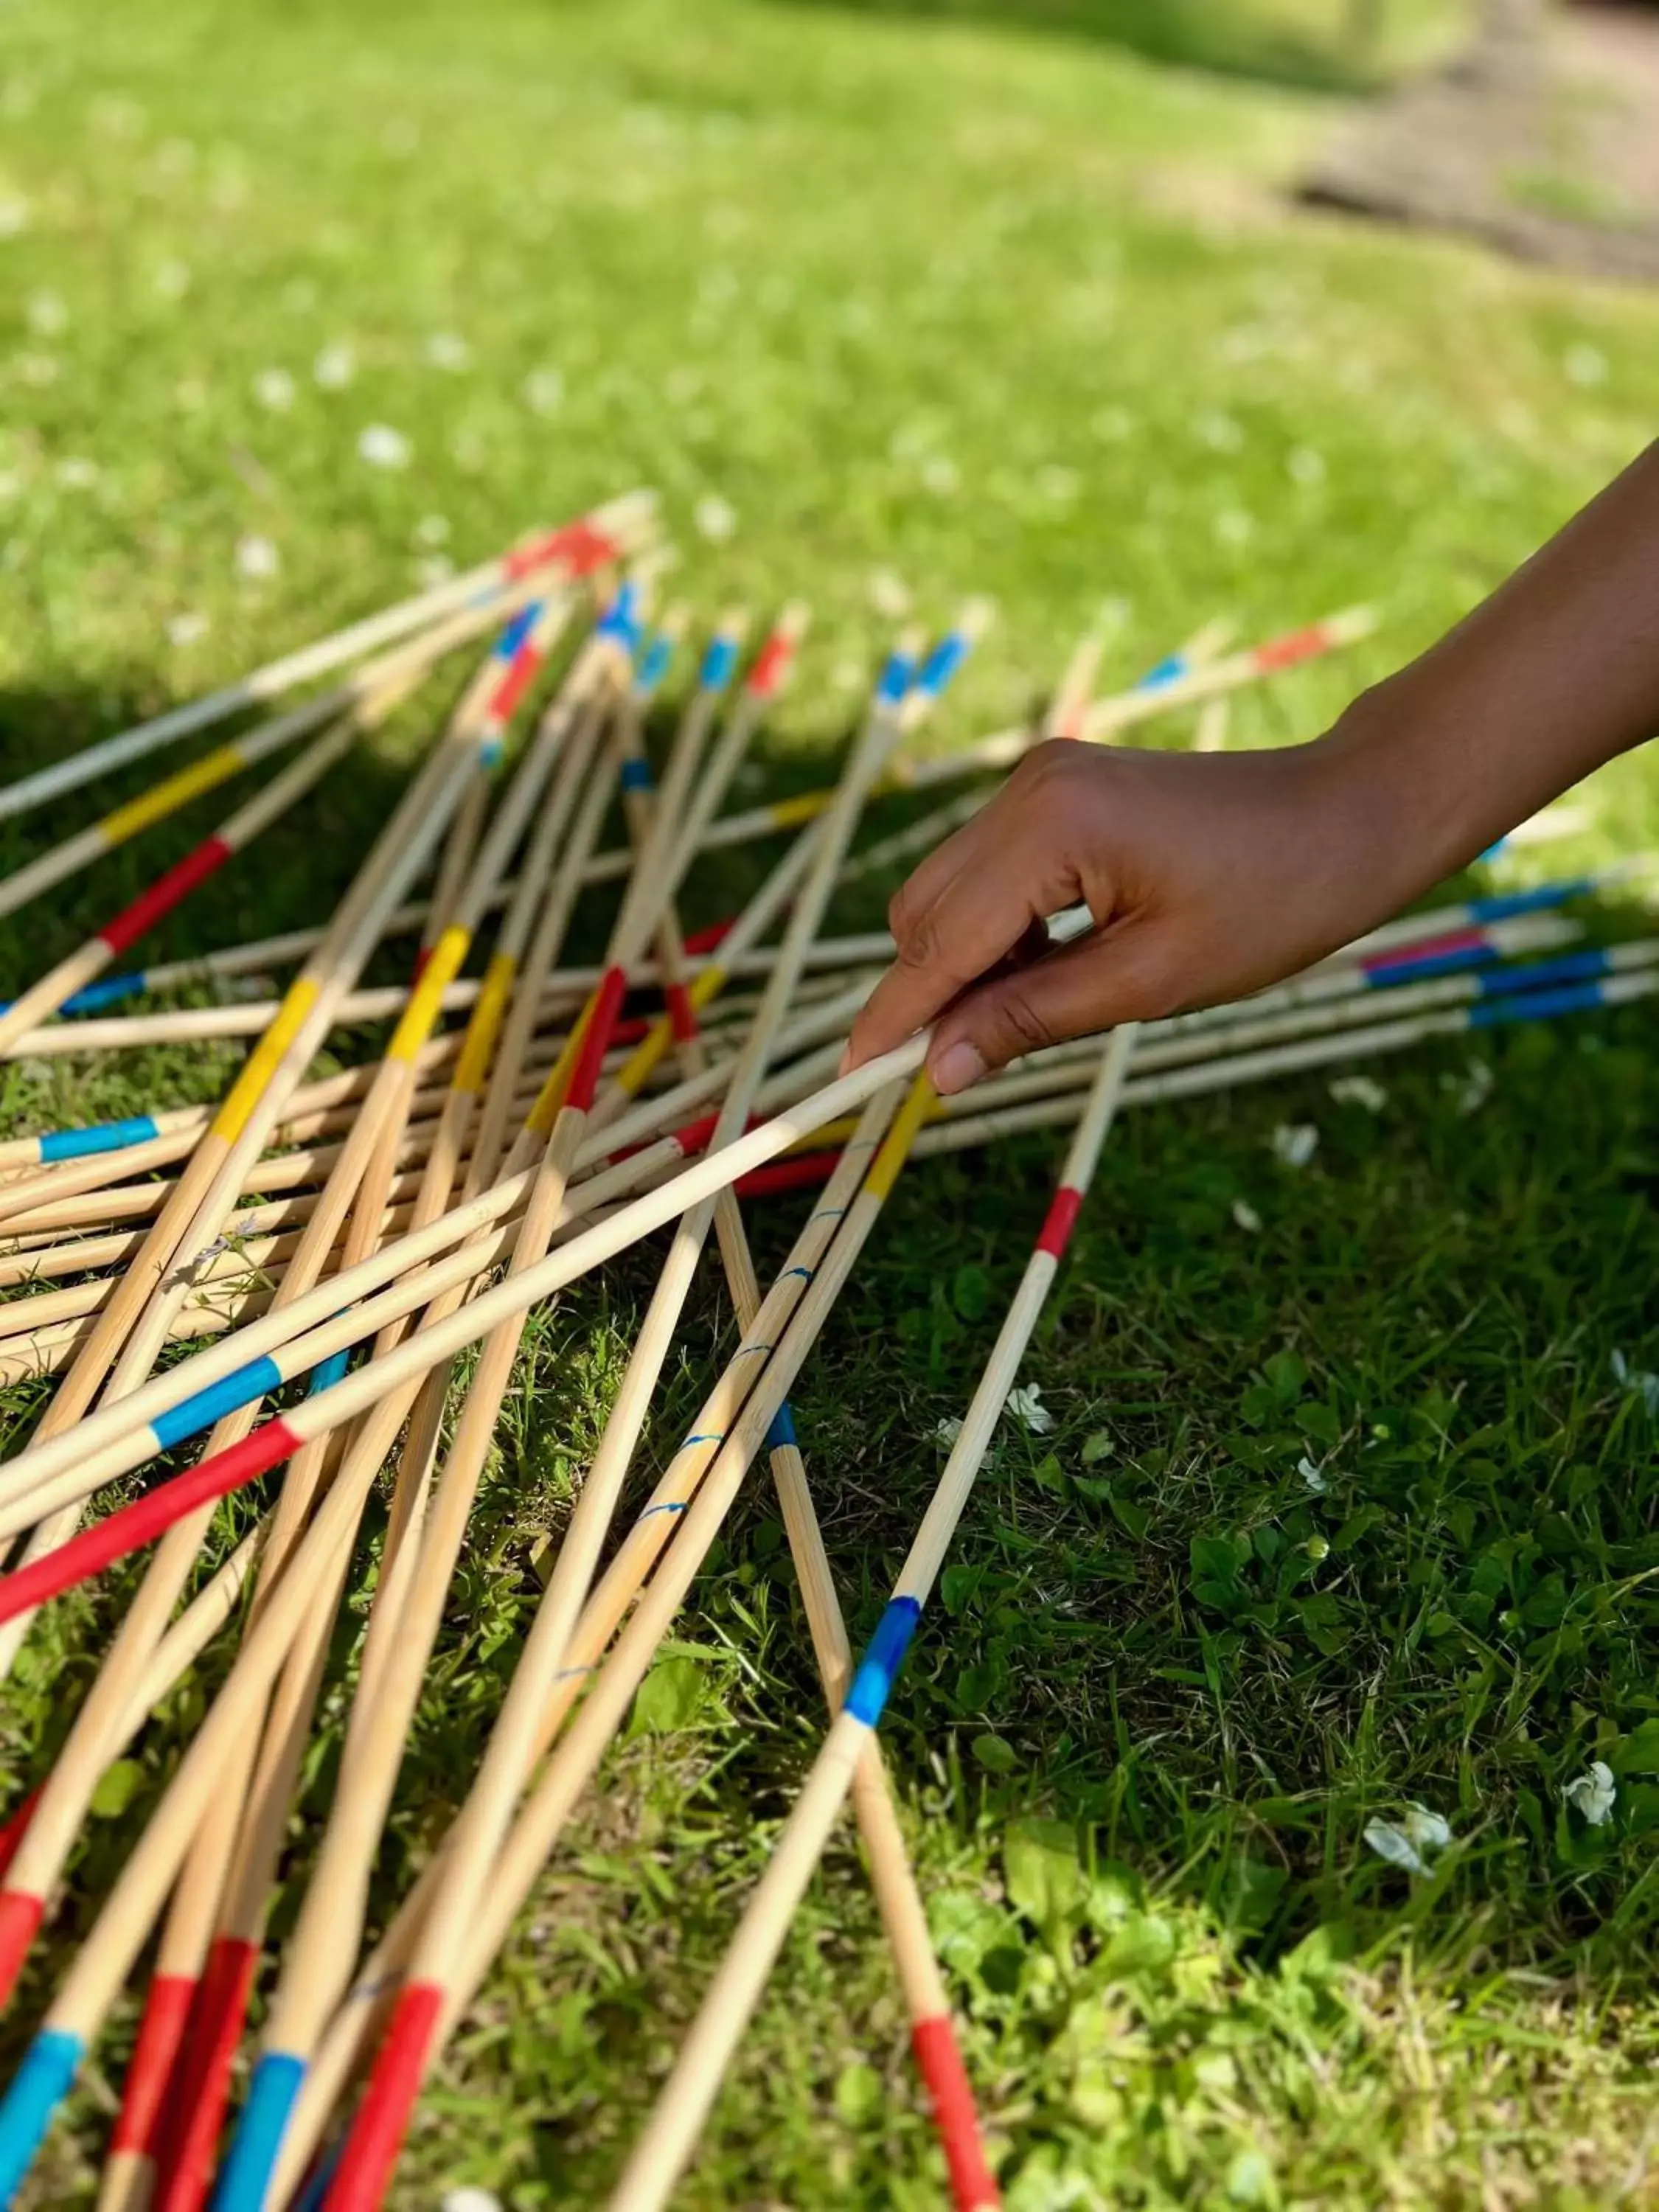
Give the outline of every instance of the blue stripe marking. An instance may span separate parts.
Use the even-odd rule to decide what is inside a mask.
[[[638,641],[641,627],[638,586],[630,580],[622,585],[611,605],[596,626],[596,636],[617,640],[631,653]]]
[[[1178,652],[1170,654],[1152,667],[1139,681],[1134,688],[1144,692],[1163,689],[1178,681],[1188,672],[1188,663],[1185,655]]]
[[[725,1439],[726,1431],[713,1432],[696,1432],[687,1437],[681,1448],[682,1451],[703,1443],[721,1443]]]
[[[39,1139],[39,1158],[43,1164],[59,1162],[122,1149],[149,1140],[161,1133],[154,1118],[146,1115],[73,1129],[47,1133]]]
[[[784,1271],[779,1280],[787,1280],[792,1276],[799,1278],[805,1282],[810,1283],[813,1279],[814,1270],[805,1266],[796,1266]]]
[[[284,1378],[275,1360],[267,1355],[248,1364],[157,1414],[150,1425],[158,1450],[166,1450],[234,1411],[280,1388]]]
[[[1605,949],[1590,948],[1540,962],[1522,969],[1503,968],[1477,979],[1482,997],[1532,991],[1536,987],[1590,980],[1613,972],[1611,957]]]
[[[877,686],[876,696],[878,702],[890,707],[902,703],[910,686],[915,665],[910,656],[902,652],[895,651],[888,657]]]
[[[510,661],[528,639],[542,611],[541,602],[532,602],[525,606],[510,622],[502,633],[495,649],[495,657],[501,661]]]
[[[875,1729],[921,1616],[921,1604],[914,1598],[898,1597],[890,1601],[857,1669],[845,1702],[845,1708],[872,1729]]]
[[[683,1513],[688,1510],[688,1501],[668,1501],[650,1505],[642,1510],[637,1518],[640,1522],[656,1515]],[[569,1671],[586,1672],[587,1668],[582,1669]]]
[[[624,792],[648,790],[652,787],[652,777],[648,764],[644,760],[631,759],[623,761],[621,766],[619,778],[620,787]]]
[[[735,640],[717,634],[710,641],[705,650],[698,674],[698,682],[701,688],[709,690],[722,690],[731,680],[738,659],[738,648]]]
[[[271,2051],[258,2058],[231,2144],[219,2171],[209,2212],[261,2212],[284,2135],[307,2071],[306,2061],[289,2054]]]
[[[1484,922],[1501,920],[1557,906],[1568,901],[1593,893],[1596,888],[1595,878],[1584,876],[1529,890],[1477,898],[1468,902],[1468,912],[1473,920]]]
[[[798,1448],[798,1441],[789,1404],[787,1400],[780,1406],[767,1432],[764,1447],[769,1451],[787,1446]]]
[[[937,698],[967,657],[969,647],[969,641],[962,633],[952,630],[938,641],[923,663],[915,678],[915,688],[927,697]]]
[[[504,739],[498,732],[484,737],[479,746],[478,752],[479,764],[484,769],[492,769],[500,764],[504,752]]]
[[[675,647],[672,635],[659,632],[650,641],[641,659],[635,680],[635,690],[641,695],[653,693],[663,680],[672,660]]]
[[[76,993],[64,1001],[59,1012],[66,1017],[89,1013],[140,994],[149,987],[144,971],[135,971],[100,979]]]
[[[315,1395],[333,1387],[344,1378],[349,1364],[350,1352],[349,1348],[337,1352],[321,1363],[312,1371],[307,1388],[309,1395]]]
[[[1546,1018],[1596,1007],[1606,1003],[1602,987],[1594,982],[1552,990],[1526,991],[1481,1001],[1469,1009],[1468,1020],[1471,1028],[1488,1027],[1512,1022]]]
[[[9,2206],[27,2174],[57,2108],[73,2082],[85,2048],[82,2037],[60,2029],[39,2032],[27,2047],[0,2105],[0,2205]]]
[[[1414,958],[1407,956],[1365,968],[1363,972],[1365,988],[1384,988],[1495,963],[1501,957],[1495,948],[1486,945],[1475,945]]]

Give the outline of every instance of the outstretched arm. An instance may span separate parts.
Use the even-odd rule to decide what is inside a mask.
[[[1386,919],[1596,766],[1659,731],[1659,445],[1653,446],[1487,600],[1429,652],[1358,699],[1324,737],[1298,747],[1243,754],[1164,754],[1055,741],[1033,749],[982,811],[923,862],[891,903],[896,958],[854,1024],[847,1064],[857,1065],[939,1017],[928,1065],[939,1090],[951,1093],[1033,1047],[1111,1024],[1237,997],[1294,972]],[[1042,916],[1082,900],[1097,928],[1064,949],[1031,955]]]

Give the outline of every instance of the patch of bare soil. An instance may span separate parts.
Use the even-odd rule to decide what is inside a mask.
[[[1303,198],[1388,220],[1464,232],[1522,257],[1638,282],[1659,279],[1659,10],[1596,5],[1556,12],[1537,46],[1509,52],[1482,48],[1443,73],[1410,86],[1349,120],[1316,161],[1299,188]]]

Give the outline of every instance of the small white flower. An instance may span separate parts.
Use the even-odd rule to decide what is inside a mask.
[[[702,395],[704,382],[702,372],[683,363],[671,369],[665,379],[664,393],[670,404],[678,406],[687,404]],[[553,375],[562,395],[562,380],[552,372],[537,373]],[[529,384],[535,380],[527,379],[526,397],[529,398]]]
[[[411,450],[408,441],[395,428],[381,423],[374,423],[364,428],[358,439],[357,448],[360,458],[372,465],[390,469],[401,469],[408,465]]]
[[[209,394],[205,385],[200,378],[191,377],[181,380],[173,391],[176,404],[187,412],[198,412],[207,404]]]
[[[356,362],[352,348],[345,342],[334,342],[320,349],[314,358],[312,372],[314,382],[321,388],[331,390],[343,389],[351,382],[356,372]]]
[[[68,321],[67,308],[59,295],[49,290],[40,290],[33,295],[28,301],[27,316],[30,326],[39,336],[48,337],[58,335],[66,328]]]
[[[1388,1095],[1384,1088],[1372,1078],[1362,1074],[1339,1078],[1328,1085],[1329,1094],[1335,1103],[1357,1104],[1374,1114],[1380,1113],[1386,1105]]]
[[[1622,1351],[1616,1348],[1610,1356],[1610,1362],[1615,1378],[1625,1390],[1641,1398],[1645,1413],[1650,1419],[1659,1418],[1659,1376],[1632,1367]]]
[[[836,659],[830,668],[829,679],[832,689],[842,693],[848,693],[860,690],[865,681],[865,671],[861,663],[844,656]]]
[[[1096,438],[1103,443],[1118,443],[1127,440],[1136,429],[1135,419],[1129,410],[1119,404],[1099,409],[1091,418],[1090,428]]]
[[[184,649],[198,641],[207,635],[210,625],[207,614],[194,610],[181,612],[169,618],[165,626],[169,642],[176,648]]]
[[[431,365],[450,373],[459,373],[470,366],[471,356],[470,346],[464,337],[454,331],[440,331],[432,334],[425,343],[425,356]]]
[[[962,1419],[953,1417],[944,1417],[937,1423],[934,1432],[936,1440],[947,1450],[953,1449],[960,1435],[963,1425]]]
[[[1420,1851],[1436,1851],[1445,1849],[1451,1840],[1451,1829],[1443,1816],[1414,1801],[1410,1806],[1401,1825],[1408,1839]]]
[[[235,550],[235,563],[239,574],[248,580],[265,580],[276,575],[280,568],[280,557],[276,547],[270,539],[256,534],[248,534],[239,539]]]
[[[448,543],[451,532],[451,526],[447,518],[441,514],[427,514],[416,526],[414,535],[416,543],[428,547],[438,547]]]
[[[289,372],[281,368],[269,368],[259,372],[254,380],[254,393],[262,404],[273,411],[286,411],[292,406],[295,395],[295,380]]]
[[[725,499],[710,494],[699,501],[694,511],[694,523],[700,535],[708,542],[717,543],[731,538],[736,528],[738,520],[735,511]]]
[[[0,469],[0,504],[9,504],[20,495],[23,488],[23,479],[17,471],[10,469]]]
[[[1051,1432],[1055,1425],[1054,1417],[1041,1402],[1042,1392],[1037,1385],[1018,1386],[1010,1392],[1006,1401],[1006,1410],[1021,1421],[1029,1432],[1040,1436]]]
[[[871,572],[866,580],[866,595],[873,610],[884,619],[894,621],[901,619],[909,611],[912,603],[911,592],[902,579],[892,569],[882,568]]]
[[[1213,451],[1236,453],[1244,444],[1244,430],[1234,417],[1218,410],[1205,410],[1194,418],[1193,427],[1197,438]]]
[[[501,2202],[490,2191],[477,2186],[465,2186],[447,2192],[441,2200],[441,2212],[501,2212]]]
[[[298,314],[308,313],[317,306],[318,287],[310,278],[301,276],[291,279],[283,286],[280,297],[282,305],[289,313]]]
[[[445,554],[433,554],[421,557],[415,565],[416,579],[423,589],[432,589],[449,580],[455,573],[453,562]]]
[[[0,194],[0,238],[9,238],[19,234],[27,228],[29,214],[27,202],[19,195]]]
[[[1307,1489],[1316,1496],[1327,1493],[1328,1486],[1325,1477],[1305,1454],[1298,1460],[1297,1471],[1301,1476]]]
[[[172,302],[181,299],[190,289],[191,276],[189,267],[181,260],[171,258],[161,262],[155,270],[152,281],[153,289],[158,297]]]
[[[1317,1148],[1320,1137],[1316,1127],[1310,1123],[1278,1125],[1273,1133],[1271,1143],[1275,1157],[1287,1167],[1300,1170],[1310,1163]]]
[[[1494,1088],[1495,1079],[1490,1065],[1483,1060],[1471,1058],[1462,1076],[1442,1075],[1442,1086],[1450,1096],[1456,1111],[1467,1116],[1479,1110],[1485,1103]]]
[[[1569,348],[1563,358],[1563,369],[1569,381],[1582,388],[1589,389],[1602,385],[1607,380],[1609,367],[1605,355],[1595,346],[1588,343],[1578,343]]]
[[[1323,483],[1328,471],[1322,454],[1312,447],[1302,446],[1292,449],[1286,460],[1287,472],[1293,482],[1305,488]]]
[[[70,456],[59,461],[55,471],[56,479],[60,485],[72,489],[88,489],[97,483],[100,472],[94,462],[82,457]]]
[[[1606,1824],[1611,1814],[1617,1796],[1617,1786],[1612,1771],[1606,1763],[1599,1759],[1593,1761],[1588,1771],[1569,1783],[1563,1790],[1564,1798],[1594,1827]]]
[[[924,489],[936,496],[945,497],[953,495],[959,488],[960,475],[956,463],[945,454],[932,454],[923,463],[920,472]]]
[[[1380,1820],[1372,1820],[1366,1824],[1363,1834],[1365,1844],[1382,1858],[1413,1875],[1425,1875],[1428,1869],[1417,1848],[1402,1830]]]
[[[17,356],[15,362],[16,373],[21,381],[35,387],[45,387],[57,382],[61,367],[57,357],[49,354],[29,352]]]
[[[1245,511],[1236,507],[1223,509],[1215,518],[1213,526],[1214,534],[1218,542],[1228,546],[1241,547],[1249,543],[1255,532],[1255,520]]]
[[[1075,470],[1060,465],[1048,465],[1037,471],[1036,482],[1038,490],[1045,499],[1056,505],[1068,505],[1076,500],[1080,489],[1080,480]]]
[[[1260,1233],[1263,1226],[1261,1215],[1244,1199],[1237,1199],[1232,1203],[1231,1210],[1232,1218],[1236,1225],[1247,1234],[1254,1236]]]
[[[556,413],[562,405],[564,395],[563,378],[557,369],[544,367],[532,371],[525,379],[520,391],[524,403],[535,415],[550,416]]]
[[[421,125],[414,118],[398,118],[389,121],[381,131],[380,142],[385,151],[398,158],[410,158],[418,150],[421,143]]]

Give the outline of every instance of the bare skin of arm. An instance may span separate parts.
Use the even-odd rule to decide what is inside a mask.
[[[1659,731],[1659,445],[1655,445],[1434,648],[1356,700],[1326,735],[1302,746],[1229,756],[1135,751],[1059,741],[1035,747],[981,812],[919,866],[889,909],[897,956],[854,1024],[845,1065],[855,1066],[937,1020],[928,1069],[947,1095],[1032,1048],[1107,1026],[1236,998],[1285,977],[1391,916],[1588,772]],[[1079,901],[1088,905],[1097,927],[1063,950],[1042,951],[1042,918]]]

